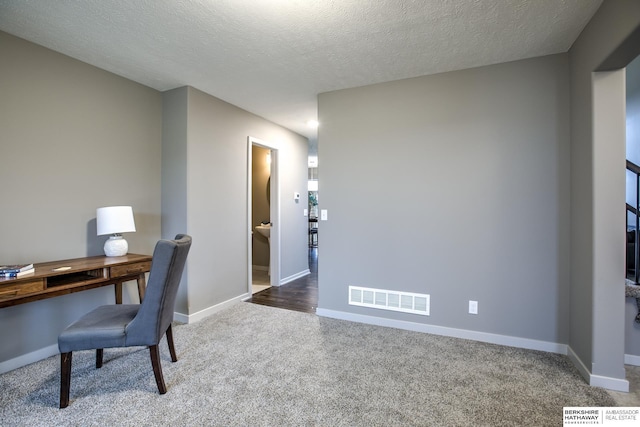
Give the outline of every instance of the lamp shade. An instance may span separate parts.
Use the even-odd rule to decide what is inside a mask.
[[[97,231],[97,235],[116,234],[127,232],[135,232],[136,230],[134,220],[133,211],[131,206],[113,206],[111,207],[106,207],[98,208],[96,212]]]

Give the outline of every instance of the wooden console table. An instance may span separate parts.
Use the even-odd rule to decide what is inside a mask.
[[[0,278],[0,308],[21,304],[100,287],[110,285],[115,285],[115,299],[118,304],[122,303],[122,284],[127,281],[137,280],[138,290],[141,302],[146,288],[145,273],[150,272],[152,257],[147,255],[128,254],[120,257],[114,257],[98,256],[34,264],[35,272],[16,278]]]

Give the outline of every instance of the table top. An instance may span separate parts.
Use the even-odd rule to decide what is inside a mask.
[[[35,279],[54,276],[88,270],[114,266],[123,265],[144,261],[152,261],[151,255],[130,254],[126,254],[128,255],[117,257],[98,256],[38,263],[34,263],[34,272],[22,276],[9,278],[4,277],[0,277],[0,283],[11,282],[27,279]]]

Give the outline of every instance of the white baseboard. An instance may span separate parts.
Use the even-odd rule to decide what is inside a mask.
[[[589,384],[590,382],[591,373],[589,370],[579,357],[573,350],[569,345],[567,354],[570,359],[581,375]]]
[[[606,377],[590,374],[589,385],[603,388],[615,391],[625,392],[629,393],[629,384],[628,380],[624,379],[619,379],[610,377]]]
[[[615,391],[628,392],[629,390],[629,382],[625,379],[621,379],[610,377],[606,377],[592,374],[577,354],[573,350],[569,345],[568,350],[568,355],[574,365],[578,370],[582,377],[592,386],[599,387]]]
[[[317,308],[315,313],[319,316],[327,317],[357,322],[420,332],[465,339],[502,345],[561,354],[566,355],[568,345],[550,342],[482,332],[453,328],[425,324],[377,317],[350,313],[319,308]]]
[[[628,365],[639,366],[640,366],[640,356],[635,355],[625,354],[624,359],[624,363]]]
[[[283,285],[293,281],[299,278],[306,276],[310,274],[310,271],[311,270],[307,269],[300,272],[282,279],[280,281],[280,285]]]
[[[190,315],[186,315],[182,313],[174,312],[174,321],[188,324],[197,322],[230,306],[243,301],[251,297],[251,293],[247,293],[228,300],[202,310]]]
[[[319,316],[370,324],[432,334],[466,339],[502,345],[561,354],[568,356],[589,385],[616,391],[629,392],[629,382],[625,379],[601,376],[592,374],[569,345],[550,342],[467,330],[437,326],[357,314],[332,310],[317,308],[315,313]],[[640,365],[640,356],[625,355],[625,363]]]
[[[47,358],[51,356],[59,354],[59,349],[57,343],[38,350],[34,351],[0,363],[0,374],[5,373],[10,371],[30,364]]]

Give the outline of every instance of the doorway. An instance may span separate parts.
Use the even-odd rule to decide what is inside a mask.
[[[249,136],[247,146],[248,169],[247,184],[247,248],[247,266],[248,276],[247,293],[252,296],[254,289],[254,275],[256,279],[257,289],[280,285],[280,201],[278,171],[278,148],[275,144]]]
[[[318,221],[319,217],[318,212],[318,163],[317,156],[309,156],[308,161],[308,217],[309,225],[308,229],[309,231],[309,248],[311,249],[315,248],[317,253],[318,242],[319,238],[318,233]]]
[[[627,65],[625,80],[626,103],[625,107],[627,179],[626,190],[627,221],[626,234],[626,264],[627,278],[632,280],[625,285],[626,290],[631,291],[637,289],[633,285],[638,283],[638,245],[637,208],[638,192],[637,166],[640,162],[640,56],[637,57]],[[625,328],[624,356],[626,377],[629,382],[629,395],[635,397],[640,396],[640,347],[640,324],[636,321],[638,314],[638,300],[631,297],[635,294],[631,292],[625,295],[625,312],[624,316]],[[630,210],[630,206],[634,208]]]
[[[309,175],[308,179],[309,205],[304,214],[309,221],[309,235],[308,256],[309,274],[304,274],[290,281],[285,279],[286,283],[281,286],[273,286],[266,290],[255,293],[246,301],[250,303],[315,314],[318,300],[318,242],[317,229],[318,210],[317,197],[318,191],[317,158],[308,160]],[[264,153],[254,156],[254,162],[259,162]],[[317,232],[312,234],[312,226]]]

